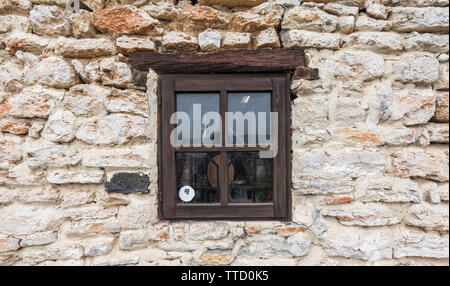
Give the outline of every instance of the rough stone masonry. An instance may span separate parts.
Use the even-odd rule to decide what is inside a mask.
[[[0,265],[449,265],[449,7],[449,0],[201,0],[194,6],[188,1],[158,0],[83,0],[79,13],[68,12],[65,0],[0,0]],[[319,68],[320,79],[292,81],[292,222],[222,221],[182,221],[175,223],[160,221],[157,214],[158,202],[156,94],[158,74],[149,70],[146,90],[135,86],[127,56],[132,51],[214,51],[228,49],[305,48],[309,67]],[[105,185],[118,173],[138,174],[147,190],[130,194],[106,192]]]

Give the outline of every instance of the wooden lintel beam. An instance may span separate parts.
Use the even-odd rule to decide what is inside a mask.
[[[305,66],[305,57],[303,49],[263,49],[259,50],[238,50],[222,51],[211,53],[174,53],[170,54],[166,53],[138,52],[131,53],[129,59],[133,69],[140,71],[146,71],[152,69],[161,74],[191,74],[214,73],[252,73],[285,72],[294,72],[297,68]]]

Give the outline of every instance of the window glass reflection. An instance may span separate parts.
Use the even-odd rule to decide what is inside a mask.
[[[264,140],[270,139],[270,123],[271,101],[271,96],[270,92],[252,92],[240,93],[232,92],[228,94],[228,112],[232,112],[234,117],[233,124],[228,125],[228,142],[234,144],[259,144],[258,134],[261,136],[265,136]],[[243,113],[241,118],[239,114],[235,114],[238,112]],[[240,130],[239,124],[241,124],[241,128]]]

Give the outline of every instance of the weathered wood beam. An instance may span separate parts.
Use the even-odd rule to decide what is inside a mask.
[[[295,71],[297,68],[305,66],[305,58],[303,49],[263,49],[259,50],[237,50],[223,51],[211,53],[177,53],[169,54],[165,53],[137,52],[131,53],[129,59],[132,66],[135,70],[142,71],[154,70],[158,73],[171,74],[189,74],[212,73],[251,73],[274,72],[284,72]]]

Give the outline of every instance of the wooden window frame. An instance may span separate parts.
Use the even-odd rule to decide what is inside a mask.
[[[290,160],[291,155],[290,144],[290,75],[284,74],[165,74],[159,76],[158,89],[158,120],[159,134],[158,155],[159,189],[159,215],[163,220],[197,219],[224,219],[229,220],[238,219],[253,220],[291,220],[291,212],[290,179],[291,175]],[[252,147],[187,147],[173,148],[170,143],[170,134],[175,126],[170,123],[170,117],[176,109],[176,92],[220,92],[220,112],[223,119],[227,102],[227,92],[271,91],[272,112],[278,112],[278,154],[273,160],[274,192],[273,203],[228,203],[228,190],[222,186],[228,186],[226,181],[228,168],[222,168],[219,181],[220,191],[220,203],[202,204],[176,204],[177,198],[175,160],[175,152],[221,152],[221,166],[226,165],[228,160],[226,153],[232,151],[258,151],[264,148]],[[221,132],[224,141],[225,129]]]

